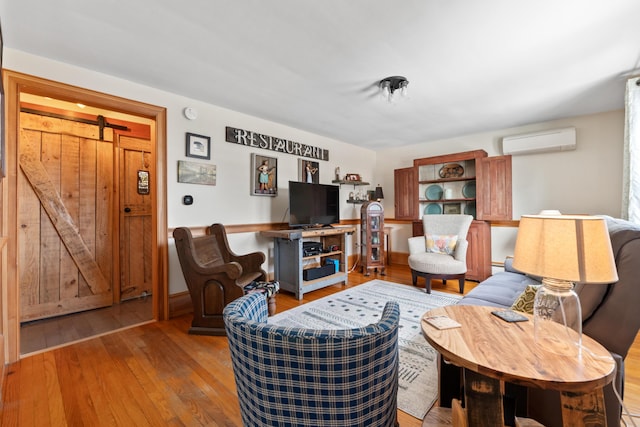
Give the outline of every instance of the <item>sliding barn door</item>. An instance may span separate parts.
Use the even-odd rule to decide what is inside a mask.
[[[18,193],[20,321],[33,320],[111,305],[113,301],[112,283],[113,279],[113,241],[114,163],[113,134],[111,129],[104,129],[104,140],[100,140],[98,126],[20,112],[20,125]]]

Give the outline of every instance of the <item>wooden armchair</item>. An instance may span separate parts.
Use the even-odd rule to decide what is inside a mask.
[[[181,267],[192,301],[194,311],[192,325],[189,330],[189,334],[212,335],[225,335],[225,329],[222,315],[224,307],[232,301],[244,295],[244,287],[255,280],[266,280],[266,272],[261,268],[266,256],[261,252],[255,252],[244,255],[236,255],[229,247],[224,226],[220,224],[214,224],[207,228],[206,235],[197,237],[193,237],[189,228],[181,227],[175,229],[173,235]]]

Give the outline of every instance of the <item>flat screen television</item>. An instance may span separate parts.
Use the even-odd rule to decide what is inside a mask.
[[[293,228],[308,227],[319,227],[328,226],[340,222],[339,203],[339,186],[289,181],[289,226]]]

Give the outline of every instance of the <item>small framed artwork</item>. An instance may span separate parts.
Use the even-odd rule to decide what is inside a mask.
[[[299,178],[300,182],[313,183],[319,183],[319,162],[315,162],[310,160],[304,159],[298,159]]]
[[[443,213],[446,214],[460,214],[461,212],[461,204],[459,203],[444,203],[443,206]]]
[[[277,158],[252,153],[251,158],[252,179],[251,190],[251,195],[276,197],[278,189],[277,184]]]
[[[345,181],[361,181],[361,178],[359,174],[349,173],[348,172],[345,176]]]
[[[178,182],[183,183],[187,183],[216,186],[217,170],[216,164],[214,165],[185,161],[178,161]]]
[[[210,137],[202,135],[198,135],[193,133],[186,133],[186,156],[191,157],[202,159],[210,160],[211,153],[210,152]]]

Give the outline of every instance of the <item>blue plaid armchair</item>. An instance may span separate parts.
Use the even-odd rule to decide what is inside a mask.
[[[363,426],[395,426],[397,416],[398,364],[398,338],[399,308],[396,302],[388,302],[379,322],[360,328],[341,330],[320,330],[291,328],[267,324],[267,306],[264,296],[257,294],[250,294],[237,299],[226,306],[223,314],[232,360],[243,424],[252,427],[273,426],[328,427]]]

